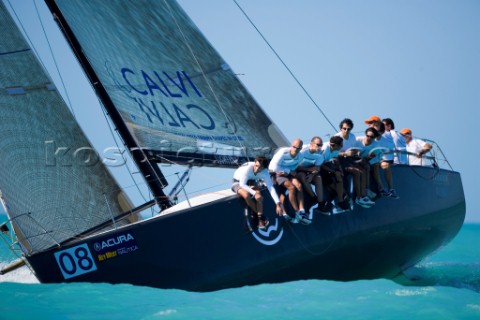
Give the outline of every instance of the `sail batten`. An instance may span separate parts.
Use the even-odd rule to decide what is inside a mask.
[[[0,56],[4,55],[8,55],[20,53],[25,52],[31,51],[31,49],[27,48],[23,49],[20,49],[12,51],[2,52],[0,52]]]

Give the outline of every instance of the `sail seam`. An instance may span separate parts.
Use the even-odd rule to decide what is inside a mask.
[[[205,72],[199,61],[192,48],[188,42],[185,35],[182,30],[177,20],[173,14],[170,6],[166,0],[164,0],[165,5],[169,10],[170,15],[175,23],[184,41],[184,43],[190,52],[195,62],[201,71],[201,73],[211,92],[220,110],[225,118],[225,122],[229,123],[228,117],[216,93],[207,77]],[[246,150],[246,148],[239,138],[238,135],[234,134],[235,138],[239,145],[242,149]],[[247,151],[245,155],[248,161],[248,155]]]

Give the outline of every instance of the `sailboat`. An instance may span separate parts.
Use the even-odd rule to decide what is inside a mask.
[[[0,26],[2,30],[0,45],[0,124],[2,156],[0,160],[0,190],[8,221],[1,225],[2,234],[20,258],[1,272],[5,273],[25,263],[41,283],[88,282],[124,283],[161,288],[174,288],[195,291],[208,291],[265,283],[274,283],[304,279],[352,280],[396,277],[454,238],[463,224],[466,207],[460,174],[450,168],[397,166],[392,169],[396,187],[403,197],[399,202],[380,201],[372,208],[355,207],[349,212],[316,217],[310,225],[292,224],[275,215],[274,203],[265,192],[265,213],[271,222],[265,231],[251,226],[249,208],[230,190],[220,190],[174,203],[175,193],[164,194],[168,183],[159,164],[170,163],[191,167],[234,168],[259,156],[272,157],[276,149],[288,145],[288,141],[182,9],[174,0],[105,1],[101,0],[45,0],[56,20],[152,194],[152,199],[136,207],[113,177],[105,164],[99,160],[91,144],[29,46],[3,4],[0,1]],[[160,213],[147,218],[141,212],[154,206],[159,207]],[[182,190],[184,179],[173,189]]]

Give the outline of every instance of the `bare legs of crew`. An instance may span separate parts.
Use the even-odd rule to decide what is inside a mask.
[[[292,221],[292,223],[296,223],[301,222],[304,224],[309,224],[312,222],[308,216],[305,212],[304,205],[304,199],[302,183],[296,178],[285,181],[283,184],[284,187],[288,189],[288,193],[290,203],[295,211],[295,217]]]
[[[325,215],[330,215],[333,205],[328,201],[324,201],[323,188],[323,181],[321,175],[317,174],[307,174],[304,172],[299,172],[296,177],[300,180],[303,186],[305,191],[312,201],[318,203],[318,205],[314,212],[318,212]],[[313,191],[312,184],[315,188],[315,192]]]
[[[244,189],[239,189],[238,194],[244,199],[247,204],[247,205],[253,212],[257,214],[258,220],[258,228],[262,229],[266,228],[268,224],[268,220],[266,220],[263,216],[263,198],[260,192],[261,191],[256,191],[256,193],[253,199],[248,191]]]
[[[366,171],[363,167],[357,166],[359,167],[353,166],[349,166],[344,169],[349,173],[352,174],[354,187],[356,195],[356,199],[355,202],[359,205],[365,208],[369,208],[376,203],[366,196],[366,188],[367,182]]]
[[[319,203],[323,201],[323,188],[322,179],[320,175],[314,175],[313,177],[308,175],[303,172],[297,174],[297,177],[303,185],[305,191],[311,199],[315,199]],[[315,187],[315,193],[313,190],[311,186],[314,185]]]
[[[357,198],[362,198],[366,196],[366,177],[365,172],[361,169],[357,167],[350,166],[345,168],[345,172],[346,171],[352,175],[354,188]]]
[[[393,184],[393,180],[391,167],[390,163],[386,162],[387,161],[382,161],[381,163],[381,167],[384,174],[385,179],[387,183],[389,189],[390,190],[386,191],[385,196],[391,197],[395,199],[399,199],[399,198],[394,188]]]
[[[381,169],[382,169],[389,189],[393,189],[393,183],[392,172],[390,164],[387,162],[381,162]]]
[[[288,189],[288,195],[290,203],[295,211],[298,212],[302,210],[304,211],[304,199],[303,190],[301,182],[298,179],[294,178],[291,180],[289,180],[284,183],[284,187]]]
[[[382,181],[380,177],[380,166],[377,162],[377,164],[371,166],[372,172],[373,177],[377,185],[379,190],[385,189]]]

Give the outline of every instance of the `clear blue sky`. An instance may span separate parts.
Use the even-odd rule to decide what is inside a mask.
[[[351,118],[360,132],[364,127],[363,120],[372,115],[393,118],[398,129],[409,127],[415,136],[432,139],[440,145],[454,169],[461,172],[467,203],[467,222],[480,222],[480,200],[476,193],[479,175],[474,157],[469,150],[477,126],[480,103],[480,1],[427,0],[417,1],[369,0],[365,1],[281,0],[237,0],[243,8],[335,126],[345,117]],[[290,140],[297,137],[308,140],[314,135],[326,136],[334,130],[299,87],[248,22],[232,0],[179,0],[179,2],[235,72],[242,74],[240,78],[255,98]],[[99,128],[103,116],[98,110],[98,102],[74,61],[42,1],[36,1],[65,82],[69,89],[68,93],[76,114],[86,133],[103,139],[91,138],[92,142],[101,149],[112,145],[108,130]],[[59,80],[31,0],[10,0],[55,81]],[[221,170],[221,174],[214,176],[210,173],[206,175],[212,184],[229,184],[231,171]],[[193,178],[187,190],[195,191],[201,188]],[[132,185],[131,181],[118,178],[123,185]],[[61,84],[56,83],[62,93]]]

